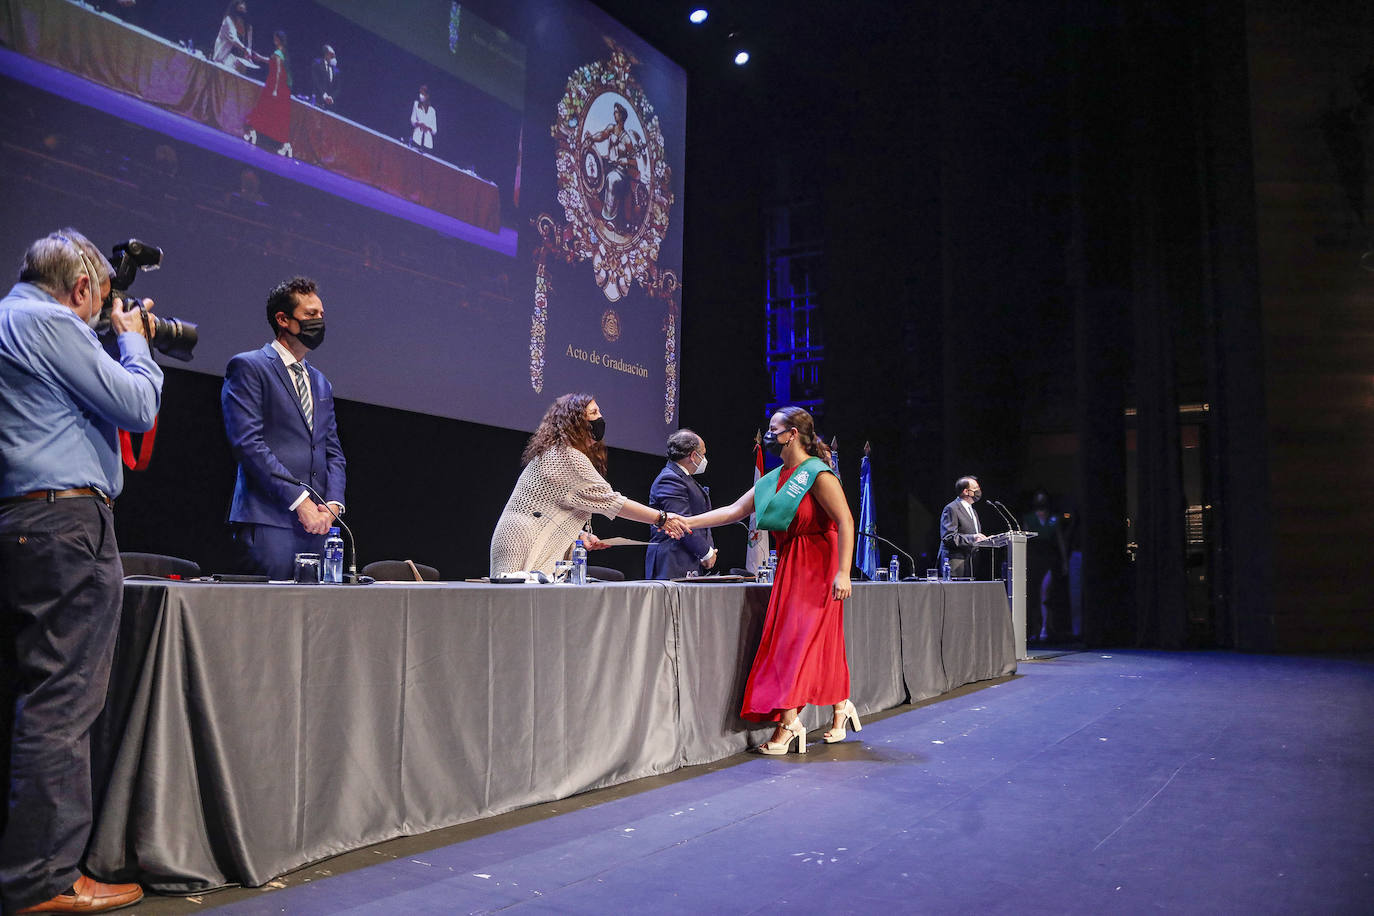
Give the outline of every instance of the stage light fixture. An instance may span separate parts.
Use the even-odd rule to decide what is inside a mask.
[[[739,50],[734,57],[734,63],[739,66],[742,66],[748,62],[750,58],[749,52],[745,50]]]
[[[705,22],[709,16],[709,12],[704,8],[694,8],[688,16],[690,22],[694,24],[699,25]]]

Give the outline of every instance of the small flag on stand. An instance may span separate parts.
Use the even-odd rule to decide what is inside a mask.
[[[749,520],[745,567],[751,574],[755,574],[766,564],[769,551],[769,541],[767,532],[757,529],[757,518],[755,513],[751,513]],[[764,473],[764,458],[761,443],[761,434],[756,432],[754,444],[754,473],[753,478],[755,485]]]
[[[875,535],[877,531],[871,482],[870,445],[866,441],[860,469],[860,511],[858,530],[863,533]],[[864,574],[869,581],[873,580],[879,565],[877,543],[873,537],[857,537],[855,564]]]
[[[513,183],[513,205],[517,208],[519,207],[521,194],[523,146],[523,123],[519,133],[517,145],[516,166]]]

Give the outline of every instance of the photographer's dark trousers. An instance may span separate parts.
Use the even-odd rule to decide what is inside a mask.
[[[104,706],[122,600],[122,573],[111,510],[94,498],[0,503],[0,727],[0,786],[8,786],[8,805],[0,814],[0,897],[9,912],[47,900],[68,888],[77,878],[92,826],[91,727]]]

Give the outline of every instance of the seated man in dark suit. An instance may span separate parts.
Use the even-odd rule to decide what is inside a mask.
[[[951,576],[955,578],[971,577],[973,573],[972,557],[975,544],[987,539],[982,533],[979,520],[972,504],[981,498],[981,489],[976,478],[965,476],[956,481],[956,498],[943,508],[940,524],[940,534],[941,542],[938,555],[942,569],[944,559],[950,560]]]
[[[230,448],[239,465],[229,516],[245,570],[278,579],[292,578],[296,553],[321,553],[330,527],[336,525],[329,508],[316,502],[308,490],[288,480],[304,481],[342,515],[345,484],[345,461],[336,426],[332,386],[321,372],[303,358],[324,340],[324,308],[313,281],[299,276],[276,286],[269,295],[266,312],[277,338],[257,350],[238,354],[229,361],[222,391],[222,410]]]
[[[681,515],[696,515],[711,509],[709,490],[698,483],[694,476],[706,471],[707,462],[705,441],[689,429],[680,429],[667,439],[667,463],[650,488],[649,507]],[[704,529],[675,540],[661,528],[651,527],[651,539],[646,556],[646,579],[666,579],[681,578],[693,572],[703,573],[715,567],[717,556],[710,530]]]

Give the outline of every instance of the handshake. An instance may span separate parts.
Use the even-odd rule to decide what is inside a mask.
[[[676,513],[668,512],[660,527],[672,538],[679,539],[693,531],[688,519],[681,516]]]

